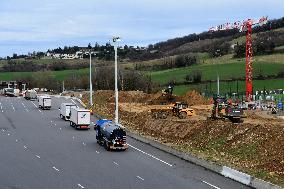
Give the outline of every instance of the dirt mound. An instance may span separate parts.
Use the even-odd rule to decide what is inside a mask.
[[[197,92],[195,91],[191,91],[187,93],[183,96],[182,95],[182,99],[190,105],[192,106],[193,105],[208,105],[210,104],[210,100],[205,98]]]

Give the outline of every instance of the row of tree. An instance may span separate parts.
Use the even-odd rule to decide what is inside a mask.
[[[154,86],[151,80],[151,77],[144,75],[137,71],[133,70],[121,70],[118,75],[119,76],[118,83],[119,90],[129,91],[136,90],[140,90],[148,93],[152,92]],[[57,80],[53,73],[49,71],[38,73],[25,76],[17,76],[15,80],[27,83],[29,88],[46,88],[52,90],[58,91],[58,92],[62,91],[62,81]],[[97,68],[94,72],[92,80],[93,82],[93,86],[95,90],[114,90],[114,68],[110,67],[106,67],[104,68]],[[65,89],[73,90],[76,89],[82,89],[87,90],[89,87],[89,79],[88,75],[78,74],[74,72],[69,77],[64,80]]]
[[[89,67],[89,64],[88,64],[81,62],[72,63],[67,63],[63,61],[57,61],[50,64],[39,64],[32,61],[22,61],[20,62],[18,61],[11,60],[2,66],[1,71],[6,72],[28,72],[45,71],[49,70],[50,71],[56,71],[72,69],[80,69]]]

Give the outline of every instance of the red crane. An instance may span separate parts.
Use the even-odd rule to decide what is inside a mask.
[[[253,90],[252,73],[253,73],[252,62],[253,51],[252,46],[252,30],[253,26],[260,26],[267,23],[268,17],[263,17],[257,20],[249,19],[248,19],[241,22],[239,21],[232,23],[234,24],[228,23],[211,28],[208,30],[212,32],[224,30],[237,29],[241,32],[246,32],[246,101],[252,101],[253,94]]]

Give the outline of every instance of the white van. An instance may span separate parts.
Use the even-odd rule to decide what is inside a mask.
[[[75,104],[71,103],[62,103],[60,107],[60,118],[65,120],[69,120],[70,118],[71,108],[76,108],[77,106]]]
[[[49,96],[39,96],[38,98],[39,108],[44,109],[51,109],[51,97]]]

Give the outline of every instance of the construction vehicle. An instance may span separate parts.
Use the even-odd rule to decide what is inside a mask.
[[[27,90],[25,93],[25,97],[23,97],[27,100],[32,100],[37,99],[37,92],[34,90]]]
[[[39,106],[37,106],[41,109],[46,109],[50,110],[51,108],[51,97],[49,96],[39,96],[38,99]]]
[[[166,104],[168,102],[173,102],[175,101],[175,97],[173,95],[173,91],[174,87],[171,85],[169,85],[166,89],[162,90],[162,97],[164,97],[165,102],[163,102],[161,103]]]
[[[244,113],[242,109],[235,105],[235,106],[230,103],[228,103],[227,99],[224,97],[216,96],[218,97],[213,97],[214,103],[212,110],[211,118],[214,119],[228,119],[232,122],[234,123],[238,123],[241,122],[241,118],[245,118]]]
[[[70,120],[70,118],[71,108],[75,107],[74,108],[78,107],[75,105],[77,104],[69,103],[62,103],[59,109],[60,111],[60,118],[66,120],[64,121]]]
[[[187,103],[179,102],[175,102],[175,103],[168,105],[157,105],[152,107],[150,111],[153,118],[158,119],[165,119],[169,116],[173,116],[178,117],[181,119],[186,119],[184,118],[190,117],[196,115],[195,111],[193,109],[189,108]]]
[[[70,113],[70,126],[74,127],[76,129],[90,129],[90,111],[87,109],[80,108],[74,107],[72,107]]]
[[[113,123],[111,120],[102,119],[104,120],[98,120],[95,125],[94,128],[96,131],[96,139],[98,144],[103,145],[106,150],[125,150],[129,147],[128,146],[126,142],[126,133],[122,127],[121,125]]]

